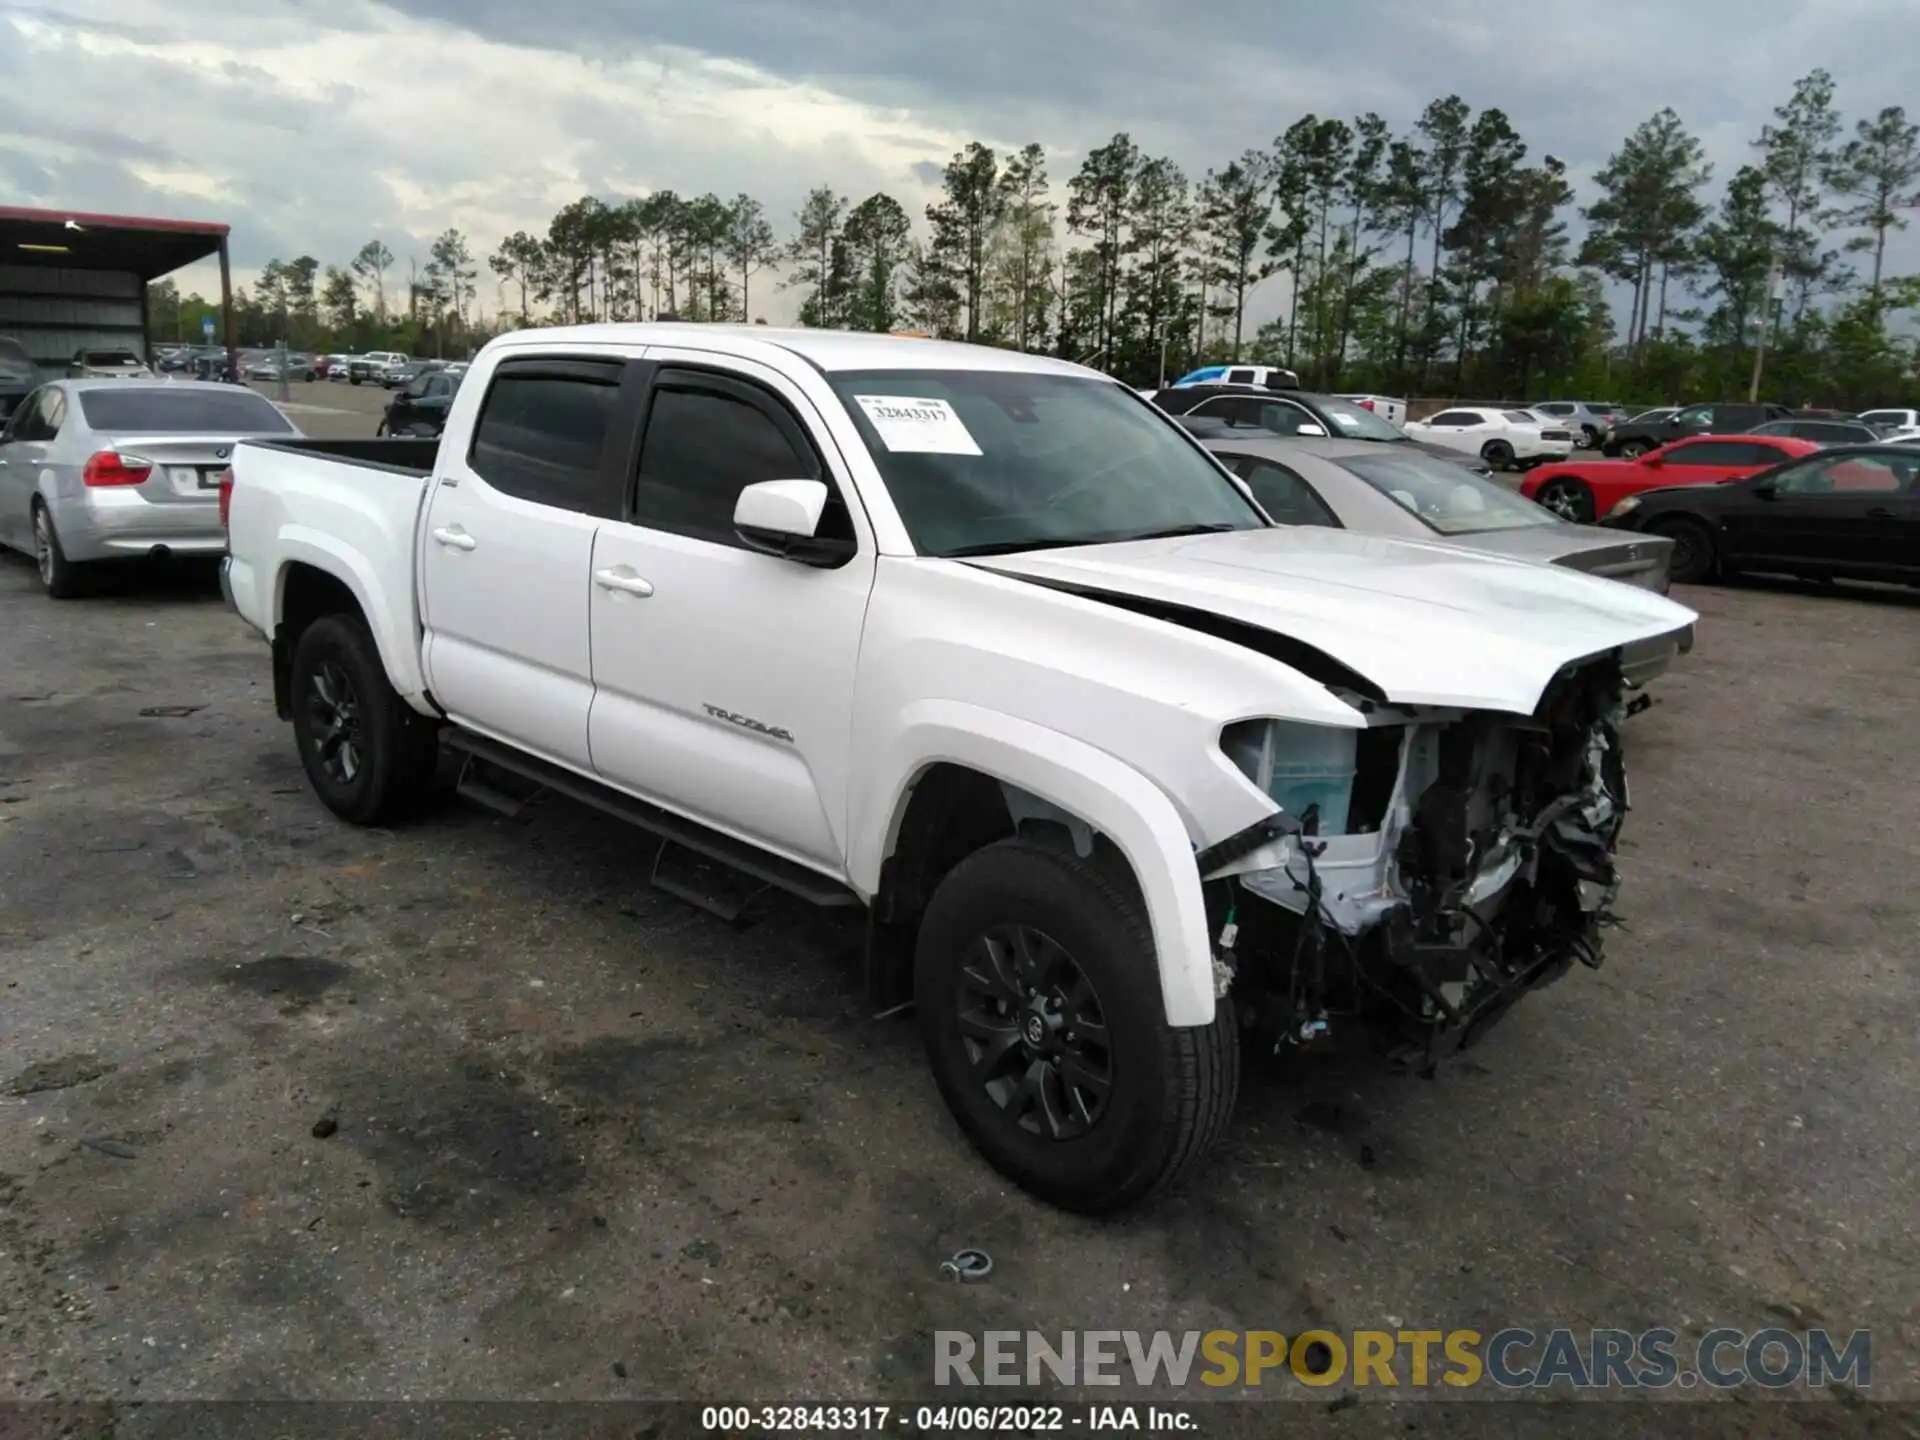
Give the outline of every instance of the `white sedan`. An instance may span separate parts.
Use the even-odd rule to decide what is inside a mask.
[[[1457,407],[1442,411],[1425,420],[1410,422],[1403,427],[1412,438],[1479,456],[1496,471],[1510,467],[1527,468],[1552,460],[1565,460],[1574,448],[1571,430],[1543,425],[1542,419],[1524,410]]]

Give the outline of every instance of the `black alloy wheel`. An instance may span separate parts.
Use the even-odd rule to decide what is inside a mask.
[[[348,788],[359,780],[365,761],[360,698],[345,670],[332,661],[322,661],[310,675],[307,690],[308,731],[317,763],[335,783]]]
[[[1697,584],[1710,580],[1718,569],[1717,551],[1712,537],[1705,526],[1690,518],[1679,517],[1649,525],[1650,532],[1670,538],[1674,544],[1669,567],[1670,578],[1674,583]]]
[[[1036,928],[1002,923],[982,933],[970,946],[954,991],[958,1023],[976,1081],[1007,1119],[1029,1133],[1053,1140],[1069,1140],[1084,1134],[1100,1120],[1113,1086],[1113,1058],[1105,1016],[1093,984],[1064,947]]]

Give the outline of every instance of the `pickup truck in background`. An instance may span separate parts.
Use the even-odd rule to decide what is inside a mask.
[[[732,326],[614,325],[513,333],[485,346],[434,439],[240,445],[227,484],[227,602],[270,642],[275,699],[321,801],[351,823],[377,824],[430,794],[440,751],[458,758],[461,789],[505,810],[544,788],[617,814],[659,835],[656,882],[734,912],[685,878],[710,865],[865,918],[869,992],[882,1012],[910,999],[939,1089],[970,1140],[1004,1174],[1057,1205],[1099,1213],[1139,1200],[1206,1153],[1234,1104],[1241,1042],[1308,1045],[1351,1021],[1422,1067],[1473,1039],[1522,995],[1600,956],[1627,796],[1620,745],[1624,684],[1659,673],[1691,631],[1693,613],[1659,596],[1565,569],[1268,520],[1245,487],[1167,416],[1109,377],[1057,360],[923,339]]]
[[[363,383],[382,383],[388,371],[408,363],[409,357],[402,352],[370,352],[364,355],[351,357],[347,364],[347,374],[350,384],[357,386]]]

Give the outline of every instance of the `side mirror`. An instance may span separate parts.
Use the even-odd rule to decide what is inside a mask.
[[[1324,427],[1316,423],[1307,422],[1300,425],[1294,433],[1297,437],[1306,438],[1325,438],[1328,433]]]
[[[736,532],[749,547],[816,567],[829,568],[845,563],[856,552],[854,541],[819,537],[817,532],[831,494],[826,484],[818,480],[797,479],[760,482],[744,487],[737,498],[733,519]]]

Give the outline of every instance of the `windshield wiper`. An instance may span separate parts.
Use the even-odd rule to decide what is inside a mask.
[[[956,547],[933,553],[929,558],[964,558],[1003,555],[1048,548],[1064,548],[1086,542],[1054,537],[981,543]]]
[[[1120,543],[1143,540],[1184,537],[1258,527],[1243,527],[1233,522],[1215,522],[1203,524],[1191,524],[1150,531],[1115,536],[1095,543]]]

